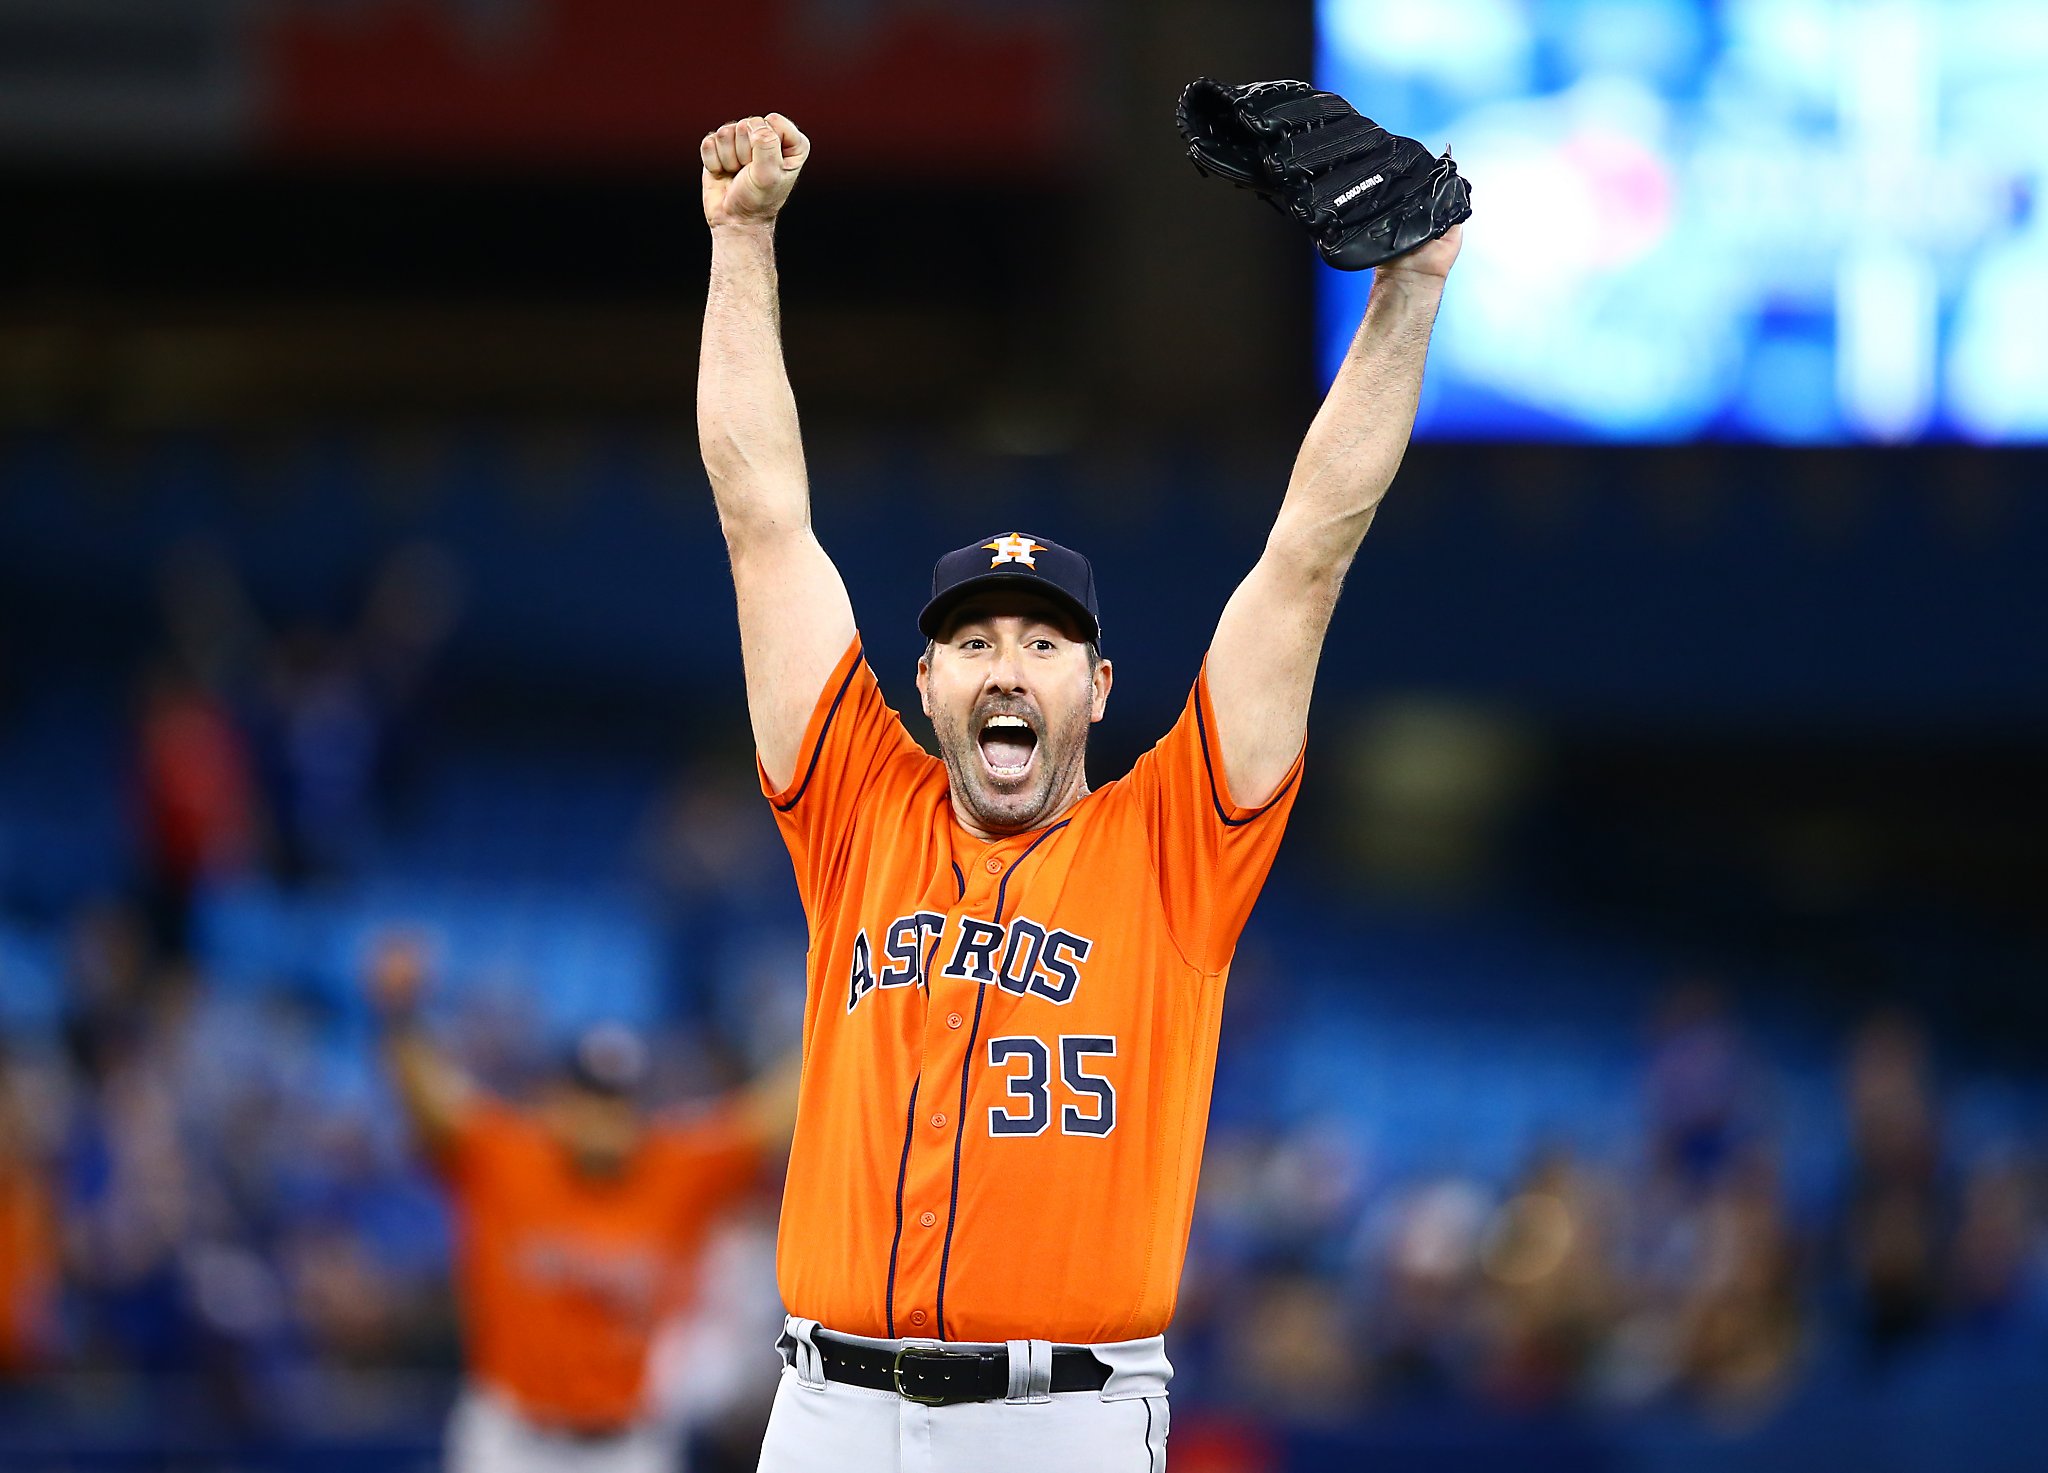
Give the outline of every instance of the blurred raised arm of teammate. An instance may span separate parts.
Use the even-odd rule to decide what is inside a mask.
[[[728,548],[735,583],[750,715],[761,765],[776,788],[790,782],[807,722],[823,685],[855,635],[854,617],[843,582],[811,528],[807,477],[795,403],[783,363],[774,246],[775,222],[809,156],[810,142],[786,117],[773,113],[724,125],[701,141],[703,207],[714,247],[697,382],[700,445]]]
[[[381,1025],[386,1064],[417,1142],[430,1159],[447,1153],[480,1103],[496,1103],[420,1025],[420,1007],[428,983],[427,946],[416,934],[391,933],[373,947],[364,983]],[[637,1050],[641,1045],[614,1025],[602,1025],[583,1036],[542,1110],[561,1141],[583,1167],[614,1171],[639,1134],[639,1112],[630,1099],[643,1067],[636,1059],[621,1059],[619,1050]],[[786,1151],[794,1126],[800,1057],[793,1051],[720,1101],[732,1134],[753,1149],[768,1155]]]
[[[372,951],[365,980],[367,994],[381,1025],[386,1066],[419,1146],[429,1156],[439,1155],[456,1136],[463,1120],[479,1096],[467,1072],[433,1042],[420,1026],[420,1009],[427,982],[427,947],[420,936],[395,932],[380,939]]]
[[[1413,425],[1431,331],[1448,272],[1457,257],[1463,226],[1454,226],[1446,235],[1378,269],[1362,323],[1299,451],[1281,508],[1260,559],[1228,601],[1213,638],[1206,666],[1226,779],[1233,800],[1247,807],[1264,805],[1287,775],[1302,747],[1316,667],[1344,576],[1402,459]]]

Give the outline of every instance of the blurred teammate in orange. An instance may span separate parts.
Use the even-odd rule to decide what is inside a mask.
[[[369,970],[368,989],[383,1025],[386,1060],[421,1146],[454,1199],[458,1291],[468,1382],[451,1419],[445,1462],[451,1473],[675,1473],[682,1459],[677,1434],[653,1413],[648,1394],[649,1353],[656,1330],[688,1301],[707,1232],[757,1179],[767,1156],[787,1150],[797,1095],[793,1061],[703,1113],[675,1118],[650,1116],[636,1097],[647,1067],[644,1047],[625,1029],[607,1024],[584,1033],[537,1108],[519,1109],[486,1093],[422,1031],[417,1014],[427,975],[422,948],[410,939],[389,938],[378,947]]]

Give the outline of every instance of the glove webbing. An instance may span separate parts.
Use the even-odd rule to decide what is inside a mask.
[[[1256,128],[1262,120],[1267,126],[1260,131],[1270,131],[1270,125],[1276,123],[1290,124],[1301,127],[1335,119],[1357,116],[1355,110],[1342,98],[1330,93],[1318,92],[1282,103],[1260,111],[1247,107],[1243,110],[1250,115]]]
[[[1275,160],[1280,166],[1313,172],[1334,161],[1360,155],[1369,155],[1380,148],[1391,135],[1375,123],[1353,114],[1349,120],[1333,124],[1308,135],[1287,139],[1273,150]]]

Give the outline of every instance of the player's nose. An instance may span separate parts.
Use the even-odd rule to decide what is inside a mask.
[[[994,656],[988,663],[986,676],[988,689],[993,691],[1014,692],[1022,690],[1024,665],[1021,648],[1008,641],[998,641]]]

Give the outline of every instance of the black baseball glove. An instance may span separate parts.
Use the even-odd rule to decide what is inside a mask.
[[[1188,85],[1179,101],[1176,121],[1196,168],[1252,190],[1309,229],[1325,262],[1340,269],[1360,270],[1378,266],[1438,237],[1471,215],[1469,183],[1456,170],[1449,151],[1434,159],[1420,142],[1390,133],[1356,112],[1343,98],[1299,81],[1270,81],[1232,87],[1203,77]]]

